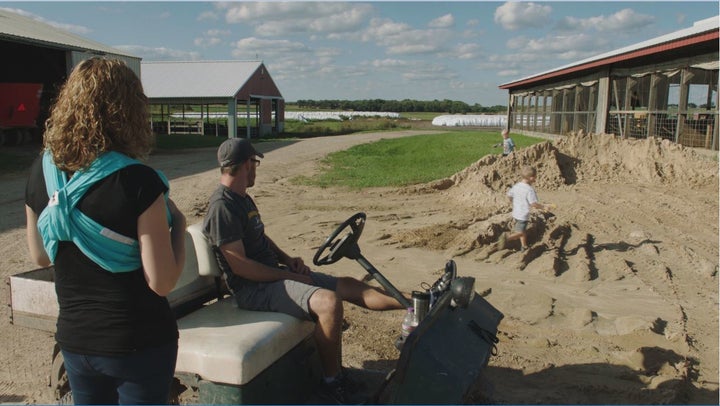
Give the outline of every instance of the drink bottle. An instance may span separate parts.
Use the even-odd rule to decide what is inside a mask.
[[[395,346],[398,350],[402,350],[402,348],[407,338],[417,326],[419,324],[416,316],[413,307],[408,307],[405,315],[402,322],[401,327],[401,334],[395,341]]]
[[[413,307],[409,307],[405,316],[402,322],[401,329],[401,337],[404,341],[415,328],[417,327],[418,323],[416,315]]]

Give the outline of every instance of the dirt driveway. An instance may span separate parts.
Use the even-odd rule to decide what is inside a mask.
[[[524,149],[510,158],[486,157],[450,178],[424,185],[395,189],[384,188],[356,191],[298,186],[289,181],[295,176],[312,174],[325,154],[360,143],[418,133],[408,131],[332,137],[258,144],[266,156],[258,170],[257,184],[251,191],[260,208],[269,235],[288,252],[310,261],[317,247],[340,221],[361,210],[369,215],[360,245],[364,256],[401,290],[409,291],[435,279],[447,259],[454,258],[460,274],[476,277],[476,290],[506,315],[500,326],[499,354],[491,359],[487,374],[494,387],[493,401],[503,403],[718,403],[718,161],[657,140],[620,140],[607,135],[573,137]],[[0,402],[47,403],[54,401],[48,385],[53,338],[49,333],[11,325],[9,308],[3,306],[0,322],[4,351],[0,352]],[[348,304],[345,315],[351,326],[343,335],[344,363],[350,367],[388,371],[399,356],[392,343],[400,328],[402,312],[372,313]],[[149,164],[163,170],[171,180],[171,195],[190,222],[200,221],[218,177],[214,149],[154,154]],[[537,190],[541,200],[559,204],[554,212],[534,214],[530,251],[521,254],[513,246],[497,251],[493,242],[510,221],[505,190],[517,180],[517,170],[526,163],[539,167]],[[3,278],[30,269],[24,237],[24,175],[1,176],[0,269]],[[362,278],[366,272],[357,264],[344,260],[319,270]],[[3,283],[0,293],[7,304],[10,290]]]

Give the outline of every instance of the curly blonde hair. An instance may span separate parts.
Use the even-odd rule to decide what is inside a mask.
[[[60,170],[72,172],[86,168],[101,154],[108,151],[116,151],[133,158],[146,158],[152,148],[154,139],[149,120],[148,103],[139,78],[123,61],[112,59],[92,58],[82,62],[76,66],[61,89],[45,124],[44,147],[51,151],[54,161]]]

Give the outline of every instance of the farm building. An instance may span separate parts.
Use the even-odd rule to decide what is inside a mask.
[[[177,133],[189,133],[233,137],[242,136],[249,138],[283,131],[284,123],[284,100],[263,63],[259,61],[191,61],[187,62],[143,62],[141,66],[143,87],[151,105],[153,127],[156,133],[172,134]]]
[[[498,87],[509,90],[508,126],[515,132],[529,135],[566,134],[582,130],[587,133],[612,133],[620,136],[637,138],[654,137],[668,139],[686,146],[718,150],[718,118],[719,16],[696,22],[692,27],[582,60],[568,65],[503,84]]]
[[[3,89],[0,93],[0,144],[15,144],[29,141],[33,133],[37,139],[41,133],[40,128],[48,112],[49,106],[61,85],[75,66],[83,60],[96,56],[105,56],[124,60],[139,76],[140,72],[140,58],[111,47],[89,40],[55,27],[0,8],[0,53],[5,57],[0,65],[0,85]]]

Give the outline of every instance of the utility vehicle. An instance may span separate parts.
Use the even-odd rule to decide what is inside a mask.
[[[226,289],[211,246],[197,223],[188,227],[186,235],[186,263],[179,281],[168,298],[177,318],[180,333],[175,385],[179,391],[186,387],[196,388],[198,404],[283,404],[314,403],[313,393],[322,376],[318,352],[313,339],[314,323],[279,313],[240,310]],[[456,404],[466,402],[483,378],[482,372],[496,348],[497,327],[503,315],[474,291],[474,278],[458,276],[455,263],[448,260],[443,274],[425,292],[432,298],[427,315],[403,343],[395,368],[367,391],[367,403],[406,404]],[[12,320],[14,324],[54,332],[58,309],[53,280],[53,267],[48,267],[10,276]],[[362,254],[358,244],[366,219],[365,213],[358,213],[345,220],[320,246],[313,259],[314,264],[320,266],[331,264],[345,258],[357,261],[379,284],[405,306],[412,305]],[[71,392],[64,369],[62,354],[56,344],[52,352],[53,359],[50,383],[60,403],[71,401]],[[177,402],[179,393],[174,393],[171,402]]]

